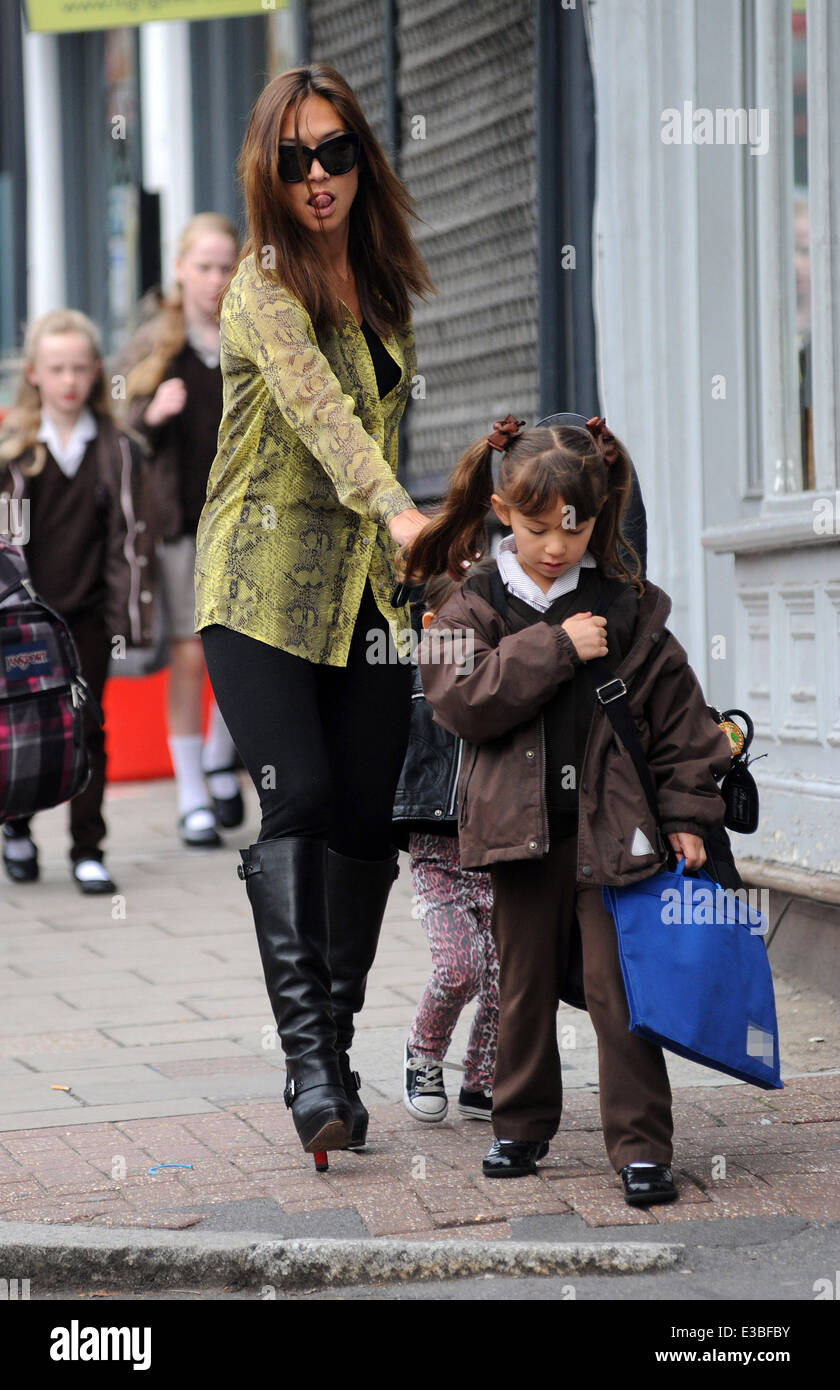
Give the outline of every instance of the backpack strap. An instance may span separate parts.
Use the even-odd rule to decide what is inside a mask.
[[[584,664],[588,676],[592,682],[597,702],[607,715],[619,739],[631,757],[656,824],[661,823],[653,779],[642,749],[637,726],[630,710],[625,682],[616,676],[607,658],[594,658]]]
[[[506,590],[498,566],[494,566],[490,576],[490,592],[489,597],[492,605],[504,620],[508,620],[509,610]]]

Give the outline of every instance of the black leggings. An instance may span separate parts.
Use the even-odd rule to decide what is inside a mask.
[[[407,745],[410,715],[411,665],[407,662],[372,663],[366,660],[372,628],[384,633],[391,658],[395,656],[386,623],[366,582],[345,668],[317,664],[220,625],[211,625],[201,632],[208,673],[220,711],[259,794],[262,813],[260,841],[290,836],[327,839],[331,849],[353,858],[371,860],[387,858],[393,851],[391,835],[393,800]]]

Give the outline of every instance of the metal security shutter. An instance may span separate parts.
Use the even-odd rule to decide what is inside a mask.
[[[535,8],[531,0],[486,0],[466,7],[451,0],[401,0],[398,6],[399,94],[402,112],[402,174],[424,220],[414,231],[439,293],[435,299],[417,307],[415,318],[419,371],[425,379],[425,398],[415,399],[407,420],[407,485],[417,500],[440,495],[461,450],[509,410],[533,423],[538,417]]]
[[[385,142],[384,91],[384,43],[383,6],[380,0],[309,0],[306,9],[310,60],[323,62],[337,69],[353,89],[369,122],[378,138]]]

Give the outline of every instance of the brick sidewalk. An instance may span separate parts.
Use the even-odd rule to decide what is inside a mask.
[[[784,1092],[766,1096],[746,1087],[697,1088],[674,1097],[680,1202],[643,1211],[628,1207],[604,1155],[596,1098],[577,1091],[569,1097],[563,1127],[537,1177],[508,1182],[488,1181],[480,1176],[480,1159],[488,1143],[489,1126],[467,1120],[422,1127],[397,1104],[373,1107],[371,1145],[364,1154],[332,1153],[329,1173],[316,1174],[310,1157],[303,1155],[283,1102],[227,1103],[212,1113],[12,1132],[0,1136],[0,1217],[5,1220],[182,1229],[211,1220],[215,1207],[222,1206],[227,1230],[241,1203],[242,1227],[253,1230],[254,1218],[276,1234],[509,1237],[511,1218],[575,1213],[590,1227],[794,1214],[814,1220],[840,1219],[840,1077],[793,1080]],[[149,1175],[154,1164],[193,1164]]]
[[[510,1182],[486,1181],[479,1172],[490,1126],[452,1116],[442,1126],[419,1125],[401,1106],[401,1048],[429,966],[426,943],[412,915],[407,867],[395,887],[353,1054],[372,1116],[370,1148],[363,1154],[334,1153],[328,1174],[316,1175],[311,1158],[302,1154],[282,1098],[283,1069],[266,1000],[251,922],[233,851],[186,853],[174,839],[174,794],[170,783],[112,788],[108,798],[109,864],[121,891],[117,901],[82,898],[68,880],[62,808],[39,817],[34,831],[41,847],[42,883],[0,888],[0,1220],[119,1226],[259,1230],[282,1235],[508,1236],[517,1218],[575,1214],[591,1227],[795,1213],[812,1220],[840,1219],[840,1075],[829,1073],[790,1080],[782,1093],[740,1086],[675,1057],[668,1062],[675,1091],[676,1154],[682,1201],[645,1211],[628,1208],[605,1155],[598,1116],[594,1039],[587,1015],[561,1009],[566,1105],[563,1126],[538,1177]],[[228,839],[236,847],[255,839],[255,803],[249,796],[250,824]],[[470,1018],[460,1023],[450,1055],[461,1057]],[[150,1173],[155,1164],[193,1164]]]

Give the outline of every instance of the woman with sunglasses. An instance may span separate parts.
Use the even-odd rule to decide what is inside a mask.
[[[368,1122],[348,1053],[398,860],[390,835],[393,798],[409,734],[411,665],[396,658],[409,625],[408,609],[392,607],[396,555],[426,524],[396,477],[397,433],[416,367],[409,298],[434,289],[407,225],[414,208],[349,88],[335,70],[318,63],[276,76],[255,103],[239,160],[249,235],[221,303],[221,363],[224,380],[224,412],[197,538],[196,618],[216,699],[260,797],[262,820],[258,842],[241,852],[240,877],[246,881],[270,1000],[287,1062],[285,1098],[304,1148],[325,1168],[327,1149],[364,1146]]]

